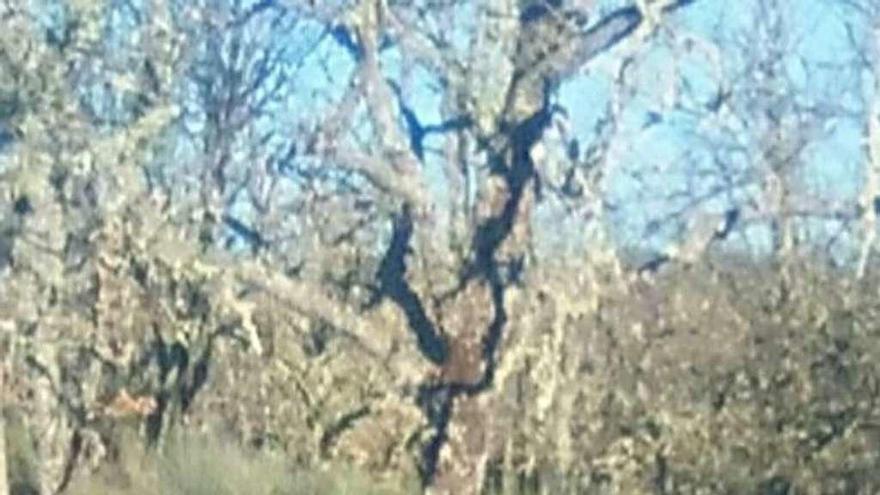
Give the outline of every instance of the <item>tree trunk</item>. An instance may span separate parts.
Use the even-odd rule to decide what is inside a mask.
[[[3,369],[0,369],[0,495],[8,495],[9,491],[7,467],[6,444],[5,415],[4,407],[5,405],[5,385],[4,378],[5,374]]]
[[[460,395],[455,398],[452,405],[453,411],[448,427],[448,438],[440,454],[435,482],[430,493],[438,495],[475,495],[481,493],[484,482],[487,463],[495,454],[488,421],[491,408],[487,402],[490,396],[484,393],[472,395]]]
[[[498,358],[496,348],[507,325],[507,311],[503,304],[506,282],[502,267],[525,262],[531,235],[530,227],[531,211],[534,201],[532,164],[528,152],[524,153],[513,152],[509,158],[510,170],[506,178],[491,181],[488,193],[482,198],[481,221],[473,248],[474,277],[466,280],[463,288],[442,311],[440,326],[446,334],[449,342],[449,354],[442,368],[442,382],[449,387],[451,400],[445,431],[445,443],[439,453],[432,493],[462,495],[479,494],[483,486],[487,462],[500,455],[500,447],[493,441],[490,420],[493,413],[492,394],[494,360]]]
[[[543,166],[541,154],[533,149],[551,123],[554,110],[551,99],[554,88],[593,58],[629,36],[644,20],[639,12],[630,8],[617,10],[586,32],[569,16],[549,8],[556,3],[527,0],[512,8],[513,2],[500,0],[497,10],[519,18],[518,28],[506,23],[498,29],[500,37],[513,43],[513,69],[504,92],[504,102],[500,109],[489,104],[487,126],[478,125],[478,132],[488,133],[484,138],[491,174],[475,206],[475,225],[468,259],[463,268],[460,288],[440,310],[438,331],[449,349],[441,363],[440,385],[431,387],[428,414],[438,431],[426,454],[426,476],[432,493],[463,495],[481,493],[486,463],[501,452],[492,429],[494,372],[499,344],[508,324],[508,308],[504,307],[505,288],[518,281],[529,264],[531,212],[537,199],[537,172]],[[691,2],[685,0],[664,3],[663,12],[670,12]],[[487,115],[477,115],[478,123]]]

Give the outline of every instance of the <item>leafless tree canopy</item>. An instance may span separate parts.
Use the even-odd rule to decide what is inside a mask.
[[[0,495],[28,486],[42,494],[61,493],[119,456],[122,432],[132,429],[158,453],[175,431],[231,431],[242,444],[282,451],[300,467],[346,462],[385,476],[417,477],[433,493],[463,494],[515,489],[586,493],[867,493],[876,489],[878,397],[874,321],[876,221],[880,198],[880,10],[867,0],[717,2],[708,0],[137,0],[0,2],[0,393]],[[13,437],[33,451],[38,468],[26,470],[20,448],[3,442]],[[819,52],[826,39],[847,48],[832,61]]]

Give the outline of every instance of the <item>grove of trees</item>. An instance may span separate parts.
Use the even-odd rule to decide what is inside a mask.
[[[0,0],[0,407],[0,494],[61,494],[120,459],[129,429],[148,451],[162,453],[179,431],[228,436],[245,447],[276,454],[302,470],[349,464],[391,484],[413,480],[430,493],[873,493],[880,488],[880,354],[875,245],[880,196],[880,4],[870,0],[229,0]],[[132,415],[106,413],[119,396],[132,403]]]

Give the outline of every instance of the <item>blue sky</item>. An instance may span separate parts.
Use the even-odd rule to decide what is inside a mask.
[[[616,145],[617,155],[604,186],[605,194],[621,207],[608,219],[612,236],[623,244],[659,249],[679,232],[676,222],[668,222],[651,236],[646,236],[647,223],[680,206],[680,201],[664,198],[690,182],[696,191],[711,189],[719,184],[717,175],[697,176],[700,169],[711,169],[712,152],[701,138],[732,139],[753,148],[766,131],[758,119],[749,119],[751,111],[758,117],[762,109],[736,108],[742,121],[730,131],[720,134],[691,111],[710,101],[719,89],[717,76],[701,53],[683,56],[663,43],[649,42],[633,52],[637,63],[633,71],[634,91],[624,109]],[[846,18],[831,0],[779,0],[784,26],[781,37],[780,65],[784,74],[785,87],[801,105],[842,105],[853,115],[824,119],[812,135],[796,173],[798,185],[807,194],[828,198],[851,198],[858,194],[865,159],[862,148],[858,73],[852,70],[854,54],[843,29]],[[745,64],[768,39],[755,24],[753,10],[770,3],[759,1],[701,0],[673,17],[672,26],[717,46],[723,68],[723,84],[743,76]],[[595,125],[615,88],[605,67],[613,67],[626,48],[621,46],[598,58],[558,90],[557,101],[567,109],[571,131],[585,147],[593,138]],[[296,83],[311,94],[326,93],[333,99],[345,77],[330,78],[317,61],[332,65],[331,73],[346,74],[355,68],[348,55],[329,38],[312,60],[317,64],[304,67]],[[425,124],[440,121],[440,95],[430,74],[416,69],[407,74],[407,98]],[[580,241],[583,220],[573,219],[543,236],[549,245],[560,246],[571,240]],[[453,39],[464,40],[472,26],[474,3],[459,8],[450,24],[459,32]],[[754,186],[701,203],[698,208],[722,210],[756,191]],[[383,59],[388,75],[399,78],[402,67],[393,49]],[[672,83],[680,90],[682,109],[663,104],[664,93]],[[426,174],[430,181],[442,183],[442,165],[437,158],[428,160]],[[755,155],[729,159],[743,169],[755,168]],[[536,218],[560,219],[552,205],[545,205]],[[659,113],[663,120],[646,130],[641,130],[651,112]],[[627,2],[604,1],[599,8],[614,8]],[[311,111],[314,100],[307,98],[297,104]],[[814,226],[824,230],[829,226],[819,223]],[[561,244],[553,235],[562,234]],[[437,145],[439,138],[427,143]],[[674,64],[678,73],[669,71]],[[464,42],[457,48],[464,52]]]
[[[636,61],[630,75],[634,89],[622,111],[614,157],[603,185],[604,194],[619,207],[608,217],[608,232],[621,244],[661,249],[679,231],[676,222],[667,222],[651,235],[645,233],[650,221],[662,218],[689,198],[668,199],[668,195],[681,190],[688,182],[698,194],[718,185],[718,176],[712,174],[713,141],[734,142],[753,150],[766,131],[761,120],[762,109],[742,104],[734,111],[742,120],[723,118],[714,122],[698,110],[717,94],[719,82],[703,54],[670,50],[662,34],[660,43],[651,40],[631,53]],[[801,191],[824,198],[853,198],[859,191],[865,159],[861,141],[863,123],[859,82],[864,75],[854,68],[856,54],[847,40],[844,21],[852,21],[858,34],[860,19],[846,17],[833,0],[777,0],[785,14],[779,65],[785,76],[785,87],[800,104],[829,108],[812,131],[796,175]],[[670,19],[674,30],[715,44],[724,70],[722,81],[729,82],[745,76],[745,63],[768,42],[751,12],[771,0],[700,0]],[[328,102],[337,101],[355,65],[348,53],[328,36],[294,74],[287,100],[277,103],[273,124],[282,132],[292,132],[297,121],[320,119]],[[618,61],[627,47],[621,46],[600,57],[560,87],[556,99],[566,110],[571,134],[585,148],[594,138],[594,128],[615,88],[606,69]],[[398,53],[389,49],[382,59],[388,76],[405,80],[406,97],[424,123],[439,123],[441,96],[432,75],[421,69],[404,71]],[[448,21],[457,50],[463,54],[467,48],[465,41],[474,24],[477,2],[465,2]],[[569,218],[562,228],[555,227],[544,232],[543,239],[553,246],[582,242],[581,232],[589,227],[582,218]],[[278,41],[293,46],[313,43],[321,33],[321,25],[299,22],[295,33]],[[442,161],[429,153],[425,176],[434,184],[438,202],[444,201]],[[721,195],[697,207],[719,211],[755,192],[745,187],[736,194]],[[535,218],[537,223],[550,225],[562,219],[558,204],[549,202],[540,206]],[[729,154],[730,163],[744,170],[756,167],[756,153],[740,156]],[[663,101],[670,86],[679,89],[680,107]],[[599,2],[601,10],[618,7],[629,2],[608,0]],[[654,126],[642,129],[651,114],[662,116]],[[439,145],[439,137],[427,141],[428,146]],[[724,126],[731,127],[726,133],[718,131]]]
[[[635,134],[624,138],[626,150],[609,183],[609,194],[620,199],[624,207],[616,217],[621,243],[642,242],[645,223],[658,213],[676,205],[658,198],[667,190],[675,190],[696,177],[694,170],[701,161],[707,167],[711,156],[700,142],[690,137],[699,123],[686,112],[669,109],[662,111],[663,121],[646,132],[637,131],[647,112],[658,110],[658,85],[650,80],[661,80],[664,70],[679,62],[680,82],[687,82],[693,89],[696,101],[708,102],[719,88],[705,59],[698,57],[682,58],[658,45],[639,51],[639,71],[646,73],[645,82],[637,87],[637,95],[626,110],[628,124],[620,132]],[[860,112],[859,103],[851,92],[858,90],[853,74],[846,74],[837,67],[851,65],[852,49],[847,42],[842,15],[829,2],[817,0],[783,2],[785,25],[782,58],[788,90],[804,105],[845,104],[854,112]],[[835,118],[821,124],[804,153],[797,177],[806,191],[822,197],[853,197],[858,193],[864,159],[861,147],[862,124],[859,120]],[[672,22],[700,38],[713,41],[720,51],[727,78],[742,73],[746,56],[754,55],[750,48],[764,42],[749,11],[760,4],[756,1],[736,1],[711,0],[700,1],[675,17]],[[560,101],[569,108],[574,130],[583,140],[588,139],[597,114],[590,109],[600,108],[608,98],[607,76],[597,74],[578,77],[561,89]],[[757,121],[745,120],[736,135],[746,143],[753,143],[764,134]],[[636,173],[648,173],[652,164],[661,170],[639,185],[630,176]],[[708,210],[729,208],[721,198],[703,204]],[[661,234],[655,241],[655,249],[667,240]],[[718,178],[707,177],[704,186],[710,187]],[[619,55],[612,50],[605,58],[613,59]],[[697,165],[686,162],[685,157],[697,159]],[[753,162],[742,165],[748,167],[757,165]]]

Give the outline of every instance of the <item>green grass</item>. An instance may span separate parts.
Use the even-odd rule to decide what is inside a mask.
[[[38,469],[33,441],[21,417],[10,409],[1,412],[6,416],[6,431],[7,465],[10,495],[36,495],[38,483]]]
[[[264,495],[388,495],[417,493],[416,485],[411,482],[378,481],[355,469],[346,467],[335,467],[325,470],[301,470],[289,464],[281,454],[245,449],[233,442],[209,436],[185,435],[169,441],[161,453],[144,450],[136,439],[124,440],[118,461],[107,464],[102,470],[87,478],[77,480],[67,492],[73,495],[236,495],[241,494]]]

